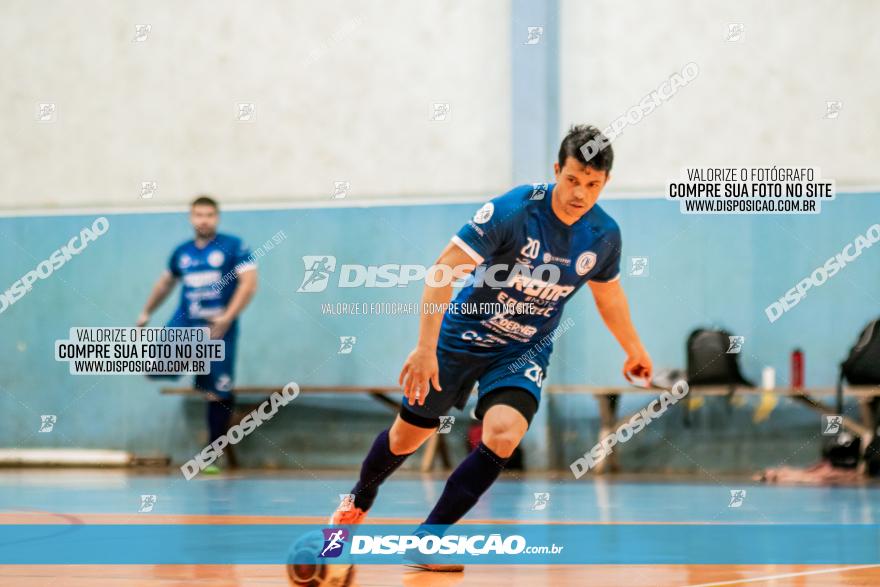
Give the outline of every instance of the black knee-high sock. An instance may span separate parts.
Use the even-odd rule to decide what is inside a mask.
[[[231,418],[235,403],[234,399],[218,401],[207,401],[207,421],[209,433],[209,444],[227,432]]]
[[[450,525],[455,523],[463,517],[477,502],[482,494],[492,485],[504,468],[509,459],[500,457],[485,445],[482,442],[464,459],[450,476],[442,494],[437,503],[425,521],[422,525]]]
[[[379,485],[397,469],[412,453],[397,455],[390,451],[389,430],[385,429],[377,436],[369,452],[363,462],[359,479],[352,491],[355,506],[365,511],[369,510],[377,496]]]

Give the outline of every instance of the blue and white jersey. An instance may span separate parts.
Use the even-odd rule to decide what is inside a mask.
[[[517,187],[485,204],[451,240],[461,248],[479,265],[469,283],[462,288],[454,300],[453,309],[444,316],[438,345],[445,350],[483,354],[535,344],[555,329],[559,322],[564,305],[586,281],[609,282],[619,278],[621,246],[619,225],[597,204],[572,225],[565,225],[550,208],[554,184],[531,184]],[[502,283],[494,288],[487,282],[490,271],[495,273],[495,280]],[[552,342],[547,340],[546,353],[552,351]],[[558,279],[553,279],[554,267],[558,268]]]
[[[227,235],[217,234],[214,239],[202,248],[198,248],[193,240],[184,243],[176,248],[169,259],[168,268],[172,275],[181,279],[182,287],[180,302],[176,315],[191,320],[205,320],[215,317],[223,312],[231,299],[237,286],[237,275],[256,268],[249,249],[239,238]]]

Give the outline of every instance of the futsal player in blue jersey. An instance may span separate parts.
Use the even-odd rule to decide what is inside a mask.
[[[155,285],[137,322],[137,326],[145,326],[154,310],[167,298],[179,280],[182,284],[179,306],[166,326],[171,327],[209,327],[212,339],[222,339],[225,343],[225,357],[223,361],[212,362],[209,374],[195,376],[195,387],[207,394],[207,420],[210,443],[227,432],[235,401],[232,391],[238,328],[237,319],[253,297],[257,286],[256,266],[246,245],[237,237],[218,233],[219,207],[215,199],[201,195],[191,203],[190,220],[195,232],[194,238],[178,246],[173,252],[168,262],[168,266]]]
[[[417,345],[406,360],[399,377],[406,397],[392,426],[378,435],[362,466],[359,479],[352,491],[353,503],[342,503],[331,519],[336,525],[361,523],[375,500],[380,485],[438,428],[440,415],[464,406],[475,383],[478,387],[477,417],[483,420],[482,442],[454,471],[424,525],[452,525],[464,516],[497,478],[527,430],[539,404],[552,350],[547,338],[559,323],[564,306],[584,284],[589,286],[602,319],[627,354],[622,371],[626,379],[650,379],[653,365],[637,334],[620,281],[621,233],[617,223],[596,203],[612,169],[613,151],[597,128],[576,125],[563,140],[554,169],[556,183],[519,186],[485,204],[448,244],[434,266],[478,268],[455,300],[458,311],[422,314]],[[426,283],[422,304],[439,306],[450,302],[453,285],[444,283],[438,276]],[[592,140],[608,146],[587,161],[581,148]],[[461,565],[420,565],[430,570],[461,570]],[[501,282],[501,288],[490,287],[489,277]]]

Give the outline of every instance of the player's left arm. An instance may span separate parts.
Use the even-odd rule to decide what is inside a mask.
[[[234,293],[224,312],[211,321],[211,337],[215,339],[221,339],[233,322],[248,305],[256,292],[257,288],[257,271],[256,266],[252,265],[244,271],[238,272],[236,277],[237,285]]]
[[[623,370],[624,377],[632,383],[632,377],[650,381],[653,369],[650,357],[644,348],[632,322],[627,299],[619,279],[608,282],[588,281],[589,285],[593,294],[598,310],[607,327],[620,344],[627,356]]]

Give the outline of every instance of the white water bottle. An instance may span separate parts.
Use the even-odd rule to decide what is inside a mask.
[[[766,391],[772,391],[775,387],[775,368],[768,366],[763,368],[762,373],[761,379],[762,383],[762,389]]]

